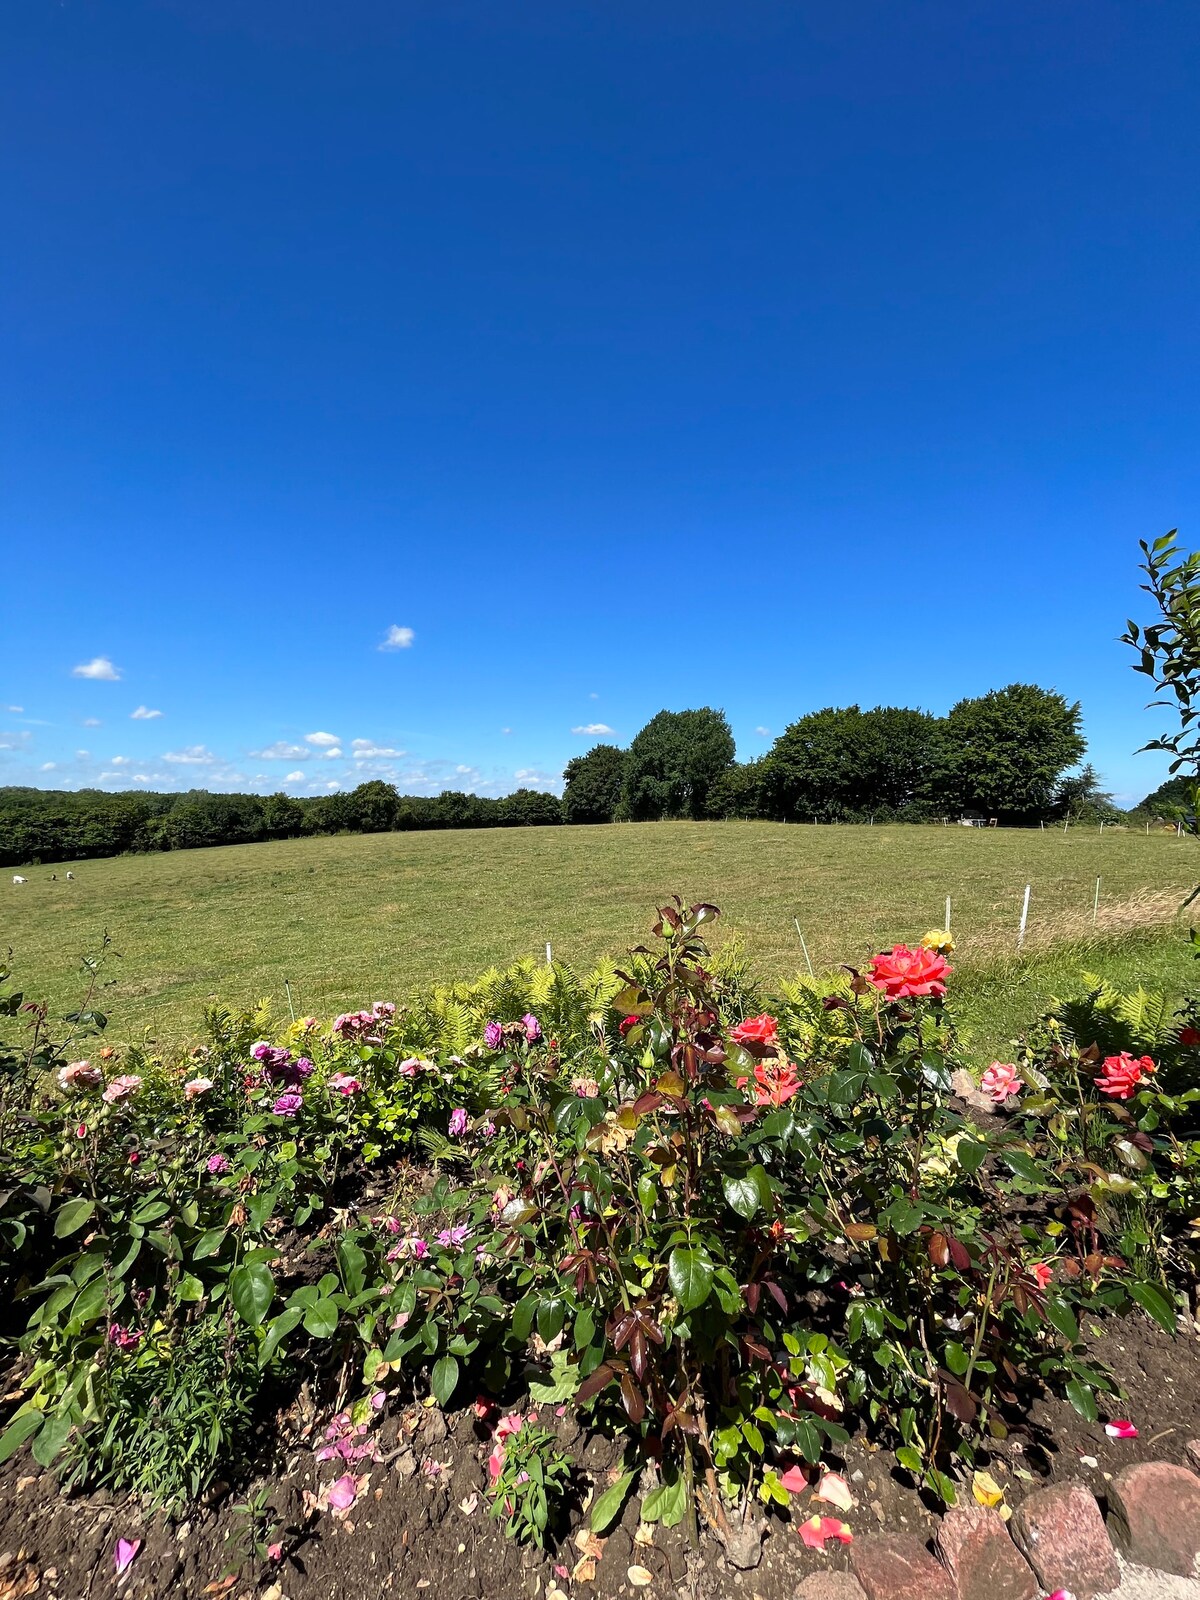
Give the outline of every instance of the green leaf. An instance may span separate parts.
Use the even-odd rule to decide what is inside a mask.
[[[529,1294],[516,1304],[512,1315],[511,1326],[513,1336],[522,1343],[528,1340],[538,1308],[538,1297],[534,1294]]]
[[[85,1325],[95,1320],[106,1312],[109,1301],[109,1287],[103,1278],[94,1278],[88,1282],[80,1292],[71,1308],[69,1320],[76,1320]],[[118,1299],[123,1298],[123,1290],[116,1286],[113,1291]]]
[[[582,1350],[591,1344],[595,1330],[595,1318],[591,1308],[585,1306],[577,1313],[574,1323],[573,1335],[575,1350]]]
[[[643,1173],[638,1181],[637,1188],[638,1199],[643,1211],[648,1215],[652,1212],[658,1198],[658,1188],[652,1176],[648,1173]]]
[[[188,1303],[200,1301],[204,1295],[204,1285],[200,1279],[191,1274],[184,1274],[180,1280],[176,1291],[179,1301]]]
[[[561,1331],[565,1320],[566,1306],[562,1299],[555,1298],[540,1303],[537,1308],[536,1322],[539,1336],[545,1344],[550,1344]]]
[[[443,1357],[434,1365],[431,1376],[431,1385],[432,1391],[439,1404],[444,1407],[449,1401],[457,1386],[459,1378],[459,1362],[455,1357],[448,1355]]]
[[[725,1176],[721,1182],[726,1201],[737,1214],[747,1220],[753,1218],[760,1206],[759,1188],[748,1173],[742,1176]]]
[[[229,1283],[230,1296],[236,1312],[250,1327],[257,1327],[261,1324],[274,1298],[275,1286],[271,1272],[263,1261],[240,1265],[231,1273]]]
[[[35,1409],[19,1414],[0,1437],[0,1465],[8,1460],[23,1443],[43,1425],[43,1413]]]
[[[1004,1151],[1002,1158],[1011,1171],[1017,1176],[1042,1188],[1047,1187],[1047,1178],[1026,1153],[1016,1150]]]
[[[1078,1380],[1072,1379],[1065,1386],[1066,1396],[1073,1408],[1088,1422],[1095,1423],[1098,1419],[1098,1412],[1095,1397],[1092,1389]]]
[[[73,1426],[71,1416],[59,1414],[47,1418],[32,1445],[32,1454],[41,1467],[49,1467],[65,1445]]]
[[[1051,1325],[1072,1345],[1078,1342],[1079,1332],[1077,1320],[1069,1305],[1058,1296],[1048,1296],[1046,1303],[1046,1316]]]
[[[668,1268],[668,1280],[671,1291],[685,1312],[693,1311],[705,1302],[712,1288],[714,1265],[707,1251],[701,1246],[679,1245],[671,1252]]]
[[[95,1212],[95,1204],[91,1199],[77,1198],[66,1203],[58,1213],[55,1222],[54,1233],[57,1238],[67,1237],[84,1226]]]
[[[1155,1285],[1145,1282],[1129,1284],[1129,1294],[1167,1333],[1174,1335],[1177,1330],[1177,1317],[1173,1306],[1161,1289]]]
[[[591,1511],[590,1524],[591,1531],[601,1535],[615,1522],[621,1511],[630,1489],[638,1474],[638,1468],[625,1473],[609,1488],[594,1501]]]
[[[267,1330],[265,1339],[259,1351],[258,1362],[260,1370],[265,1368],[281,1343],[294,1329],[300,1321],[303,1314],[299,1307],[291,1307],[272,1320]]]
[[[687,1505],[687,1490],[685,1481],[681,1475],[671,1481],[663,1482],[643,1498],[640,1509],[641,1519],[646,1522],[660,1521],[667,1527],[675,1527],[683,1518]]]
[[[198,1261],[208,1258],[219,1251],[226,1235],[226,1229],[222,1227],[214,1227],[201,1234],[194,1246],[192,1252],[193,1259]]]
[[[337,1243],[336,1252],[346,1294],[353,1298],[362,1291],[365,1275],[366,1258],[360,1246],[352,1238],[344,1237]]]
[[[921,1454],[918,1450],[910,1446],[902,1446],[895,1451],[896,1459],[899,1465],[920,1478],[924,1470],[924,1466]]]
[[[958,1377],[962,1377],[966,1372],[970,1363],[970,1358],[962,1345],[956,1342],[946,1344],[945,1350],[946,1364],[950,1371]]]
[[[965,1171],[972,1174],[978,1171],[988,1152],[988,1144],[978,1141],[964,1139],[957,1144],[955,1151],[955,1156],[958,1163]]]
[[[330,1338],[336,1331],[339,1317],[338,1308],[331,1298],[321,1298],[304,1311],[303,1320],[305,1331],[314,1338]]]

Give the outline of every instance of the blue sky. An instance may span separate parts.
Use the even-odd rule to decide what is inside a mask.
[[[1119,794],[1136,799],[1164,775],[1158,758],[1132,754],[1158,725],[1116,635],[1139,604],[1136,541],[1176,525],[1197,544],[1197,17],[1186,3],[874,3],[408,3],[404,0],[125,0],[118,6],[14,0],[2,56],[0,490],[6,580],[0,634],[0,782],[319,789],[381,774],[411,791],[549,784],[600,729],[624,742],[660,707],[724,706],[745,759],[802,712],[829,703],[910,703],[933,709],[1017,678],[1082,699],[1092,757]]]

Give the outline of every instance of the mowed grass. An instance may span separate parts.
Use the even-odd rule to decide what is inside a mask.
[[[738,937],[758,972],[769,980],[802,968],[797,918],[817,967],[862,962],[872,950],[941,926],[946,894],[952,896],[959,990],[983,1045],[1009,1032],[1014,999],[1029,1016],[1087,965],[1180,988],[1192,970],[1183,940],[1162,936],[1200,867],[1193,841],[1164,834],[1088,829],[1033,831],[901,826],[805,826],[731,822],[435,832],[311,839],[29,868],[24,887],[1,882],[0,944],[12,947],[17,980],[28,995],[46,995],[60,1012],[79,1000],[79,959],[108,929],[120,958],[109,963],[104,1004],[115,1041],[151,1036],[163,1044],[195,1037],[209,996],[242,1005],[268,995],[285,1011],[284,981],[289,979],[298,1012],[327,1013],[381,998],[402,998],[424,984],[465,977],[553,945],[555,957],[583,966],[644,939],[655,903],[674,892],[721,906],[720,938]],[[1025,883],[1033,885],[1025,960],[1012,962]],[[1098,950],[1092,942],[1092,904],[1096,875],[1102,878]]]

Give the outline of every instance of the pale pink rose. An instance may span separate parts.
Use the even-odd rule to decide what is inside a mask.
[[[981,1088],[998,1106],[1009,1098],[1017,1096],[1025,1086],[1014,1064],[997,1062],[993,1062],[982,1075]]]
[[[143,1080],[138,1074],[116,1076],[103,1091],[102,1099],[109,1104],[121,1103],[135,1095],[142,1086]]]
[[[86,1060],[68,1064],[59,1070],[58,1082],[63,1090],[92,1089],[99,1087],[103,1080],[101,1071]]]
[[[213,1081],[207,1077],[199,1076],[184,1083],[184,1094],[187,1101],[193,1100],[209,1092],[213,1087]]]

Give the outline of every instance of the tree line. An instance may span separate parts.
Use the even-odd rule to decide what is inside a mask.
[[[711,708],[659,712],[625,748],[602,743],[566,764],[563,798],[524,787],[498,799],[449,790],[435,796],[406,796],[378,778],[349,791],[302,799],[283,794],[163,793],[0,788],[0,864],[17,865],[325,834],[679,819],[757,819],[806,822],[925,821],[975,814],[1008,825],[1028,825],[1065,816],[1078,820],[1114,820],[1120,816],[1090,765],[1075,770],[1085,753],[1078,704],[1033,685],[1017,684],[957,703],[944,718],[904,707],[828,707],[798,718],[759,759],[739,764],[725,713]]]

